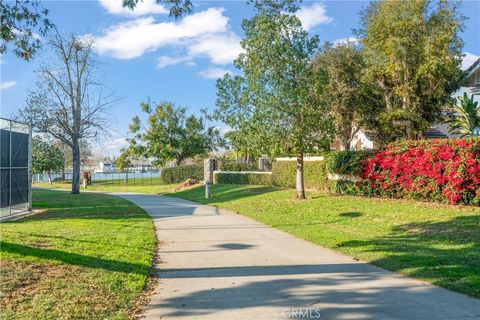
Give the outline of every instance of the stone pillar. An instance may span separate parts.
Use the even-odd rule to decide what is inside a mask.
[[[208,181],[213,182],[213,172],[217,170],[217,160],[215,159],[207,159],[205,160],[204,161],[204,181]]]
[[[261,171],[267,171],[268,169],[268,157],[264,156],[261,156],[258,161],[258,170]]]

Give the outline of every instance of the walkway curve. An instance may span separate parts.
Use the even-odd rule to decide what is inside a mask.
[[[307,242],[243,216],[210,206],[203,205],[177,198],[156,195],[122,194],[115,193],[145,209],[154,221],[158,239],[162,243],[159,254],[161,263],[157,266],[160,279],[158,287],[145,314],[146,319],[367,319],[480,319],[480,301],[448,290],[423,283],[353,259]]]

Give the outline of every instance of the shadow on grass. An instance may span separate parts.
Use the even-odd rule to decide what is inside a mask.
[[[480,298],[480,215],[458,216],[448,221],[412,223],[401,225],[394,228],[389,236],[362,241],[355,240],[343,242],[342,247],[351,247],[364,252],[382,252],[382,258],[370,261],[374,264],[395,271],[404,272],[409,276],[426,279],[434,284]]]
[[[236,185],[226,185],[212,185],[212,196],[209,200],[204,198],[205,191],[204,186],[201,186],[194,188],[174,193],[167,193],[164,195],[178,197],[206,204],[215,203],[228,202],[271,192],[281,190],[280,188],[268,186],[258,186]]]
[[[54,249],[41,249],[13,243],[2,241],[1,240],[0,245],[2,252],[6,252],[28,257],[36,257],[36,258],[52,260],[67,264],[91,268],[98,269],[102,269],[110,271],[128,273],[132,273],[144,275],[148,274],[151,265],[145,265],[105,259],[82,255]]]

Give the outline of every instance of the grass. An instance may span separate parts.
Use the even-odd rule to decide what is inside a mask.
[[[480,208],[443,205],[405,200],[327,195],[315,192],[307,192],[308,199],[303,201],[294,201],[294,190],[282,190],[269,187],[230,185],[213,185],[213,198],[208,200],[204,199],[204,189],[199,187],[168,195],[175,196],[228,209],[290,233],[296,236],[396,272],[475,297],[480,299]]]
[[[127,185],[124,180],[118,180],[94,181],[91,186],[87,186],[87,190],[91,191],[114,192],[135,192],[140,193],[161,194],[166,192],[170,192],[179,184],[162,184],[162,183],[159,177],[151,178],[146,178],[142,183],[142,179],[137,179],[134,183],[134,179],[130,179]],[[34,186],[60,189],[71,189],[71,182],[55,182],[51,185],[44,183],[35,183]],[[81,186],[81,190],[83,190],[83,186]]]
[[[152,222],[144,211],[130,202],[117,197],[101,194],[88,194],[72,195],[66,192],[42,190],[33,190],[33,207],[45,211],[16,221],[1,223],[1,257],[0,288],[2,292],[0,310],[3,319],[128,319],[141,296],[148,277],[156,241]]]

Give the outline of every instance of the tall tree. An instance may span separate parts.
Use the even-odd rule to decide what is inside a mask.
[[[29,61],[41,45],[41,36],[45,36],[49,30],[54,27],[53,23],[47,18],[48,14],[48,10],[42,7],[39,1],[35,0],[16,0],[12,1],[0,1],[1,23],[1,34],[0,53],[4,53],[7,49],[7,44],[13,44],[15,54],[19,57],[25,60]]]
[[[51,173],[60,170],[64,164],[64,158],[61,150],[56,147],[52,144],[47,143],[37,136],[32,139],[32,171],[35,173],[47,173],[50,185],[52,184]]]
[[[147,122],[145,127],[137,114],[134,118],[129,128],[134,137],[127,139],[130,144],[128,148],[133,155],[149,158],[155,158],[158,165],[164,165],[170,161],[174,160],[177,166],[187,159],[199,155],[204,155],[216,149],[220,140],[219,131],[216,127],[206,127],[204,116],[197,117],[193,115],[187,115],[187,109],[183,107],[176,107],[173,103],[165,102],[155,105],[149,102],[141,104],[142,112],[147,115]]]
[[[331,110],[334,119],[336,140],[340,143],[341,150],[349,150],[351,142],[357,132],[361,129],[365,131],[371,131],[376,129],[376,119],[382,107],[374,88],[369,82],[363,81],[362,77],[365,67],[365,63],[362,50],[352,42],[334,45],[326,43],[319,54],[315,57],[314,64],[316,72],[326,72],[328,77],[327,91],[327,95]]]
[[[463,95],[458,97],[458,104],[452,104],[453,113],[450,120],[446,122],[449,126],[449,130],[452,134],[459,135],[463,138],[463,137],[474,136],[480,136],[480,107],[478,106],[478,102],[474,101],[474,97],[472,94],[469,98],[466,92]]]
[[[94,77],[98,67],[92,48],[92,42],[87,39],[73,36],[67,39],[57,35],[49,41],[49,45],[58,63],[51,65],[44,64],[38,71],[37,88],[29,93],[27,105],[21,112],[22,117],[38,131],[50,134],[70,147],[72,154],[73,177],[71,193],[78,194],[80,189],[81,141],[95,138],[106,130],[107,124],[105,116],[107,111],[114,101],[112,94]]]
[[[461,72],[460,68],[462,43],[459,34],[463,27],[463,17],[458,14],[457,3],[448,1],[413,0],[409,1],[381,0],[383,1],[372,2],[368,8],[362,12],[362,25],[358,31],[367,59],[366,75],[371,81],[375,81],[381,90],[385,101],[386,111],[381,117],[385,125],[391,127],[396,134],[401,134],[410,139],[421,137],[424,131],[440,118],[440,111],[450,100],[451,93],[458,88]]]
[[[221,91],[228,92],[240,90],[239,103],[233,104],[229,109],[228,104],[216,103],[227,118],[229,113],[241,118],[243,108],[250,117],[238,123],[242,125],[248,123],[253,133],[262,136],[258,143],[272,154],[287,154],[296,155],[296,181],[297,199],[305,199],[303,165],[304,153],[317,152],[323,148],[327,148],[331,139],[332,123],[328,105],[323,97],[326,83],[326,73],[314,72],[311,62],[316,52],[319,40],[316,36],[312,37],[303,29],[300,21],[294,14],[298,7],[295,1],[255,1],[255,14],[250,20],[244,20],[242,24],[246,36],[241,42],[244,51],[234,63],[242,75],[238,78],[241,85],[236,84],[226,77],[218,82],[220,101],[225,100]],[[243,128],[233,125],[235,130]]]

